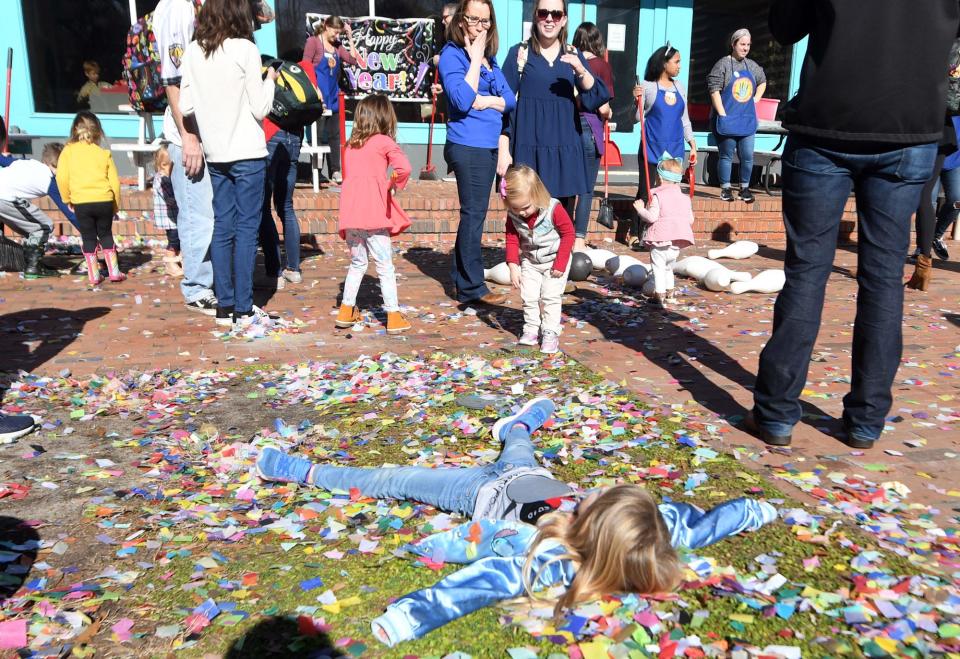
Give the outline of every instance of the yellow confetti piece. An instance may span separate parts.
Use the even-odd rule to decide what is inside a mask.
[[[729,619],[733,621],[740,622],[744,624],[753,624],[756,618],[752,615],[746,614],[730,614]]]
[[[584,659],[609,659],[608,647],[608,643],[597,640],[586,643],[580,643],[579,648],[583,655]]]

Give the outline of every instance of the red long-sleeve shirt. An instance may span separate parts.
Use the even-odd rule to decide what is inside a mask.
[[[562,272],[565,271],[575,240],[575,228],[571,219],[562,205],[556,204],[552,216],[553,224],[560,236],[560,243],[552,269]],[[513,223],[508,216],[506,224],[506,262],[520,265],[520,236]],[[538,218],[537,214],[526,218],[528,226],[532,228]]]

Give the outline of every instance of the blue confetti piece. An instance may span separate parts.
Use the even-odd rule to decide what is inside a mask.
[[[305,591],[309,591],[323,586],[323,580],[319,577],[314,577],[300,582],[300,586],[301,590]]]

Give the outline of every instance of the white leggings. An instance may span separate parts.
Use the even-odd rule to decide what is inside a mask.
[[[379,279],[385,312],[399,311],[395,271],[392,259],[392,248],[389,230],[385,229],[372,231],[349,229],[346,233],[346,241],[350,251],[351,261],[344,285],[342,304],[349,306],[355,306],[357,294],[364,275],[368,269],[369,257],[373,259]]]
[[[651,246],[650,251],[650,257],[655,286],[656,293],[663,294],[675,287],[674,272],[673,274],[672,266],[677,259],[680,251],[678,247],[671,245],[661,247],[655,246]]]

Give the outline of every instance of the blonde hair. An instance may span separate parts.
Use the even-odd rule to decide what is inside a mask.
[[[506,188],[505,200],[509,203],[521,199],[528,198],[537,207],[542,210],[549,207],[551,199],[550,194],[536,172],[527,165],[517,165],[509,168],[504,176]]]
[[[76,114],[71,127],[69,143],[83,142],[98,145],[102,142],[104,135],[101,123],[94,113],[87,111],[81,111]]]
[[[540,578],[543,567],[533,575],[534,549],[543,542],[554,539],[568,551],[556,560],[569,559],[576,565],[576,574],[569,588],[556,602],[554,613],[557,617],[578,603],[614,593],[630,593],[649,594],[673,591],[680,583],[682,572],[678,555],[670,543],[670,534],[653,498],[645,489],[637,485],[623,484],[606,489],[583,511],[572,515],[565,513],[552,513],[543,517],[523,569],[525,590],[529,596],[534,597],[533,587]]]
[[[165,171],[168,166],[172,166],[172,160],[169,154],[168,146],[164,145],[161,145],[154,155],[154,165],[155,171]]]
[[[99,63],[93,60],[87,60],[83,62],[82,67],[85,74],[94,73],[100,74],[101,70]]]
[[[659,161],[658,168],[661,168],[667,171],[679,174],[683,174],[682,164],[679,159],[670,158]]]
[[[355,109],[353,127],[347,146],[351,148],[361,148],[367,141],[371,137],[378,134],[388,135],[391,139],[395,139],[397,127],[397,118],[392,105],[387,97],[383,95],[376,94],[367,96],[360,100]]]

